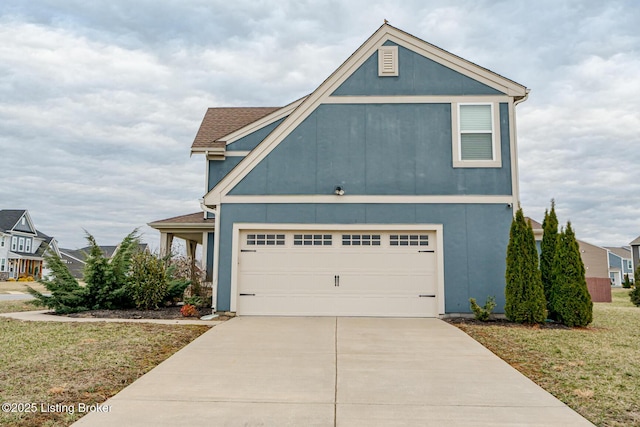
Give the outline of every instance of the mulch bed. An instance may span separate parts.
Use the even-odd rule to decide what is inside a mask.
[[[447,322],[454,325],[461,324],[490,326],[513,327],[525,327],[543,329],[572,329],[564,325],[554,321],[548,321],[543,324],[537,324],[531,325],[515,323],[503,318],[493,318],[485,322],[474,319],[476,318],[457,317],[455,318],[449,318],[443,319]]]
[[[180,312],[181,307],[177,306],[163,307],[157,309],[147,310],[132,309],[116,310],[94,310],[68,314],[67,317],[82,318],[107,318],[130,319],[190,319],[183,316]],[[190,318],[195,320],[201,316],[212,314],[212,308],[203,308],[198,310],[200,316]],[[228,320],[227,316],[221,316],[215,320]]]

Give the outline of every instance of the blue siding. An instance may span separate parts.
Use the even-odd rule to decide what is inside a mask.
[[[213,265],[213,261],[215,249],[215,238],[214,240],[215,234],[213,233],[207,233],[207,248],[208,248],[206,256],[206,281],[211,282],[212,280]]]
[[[501,152],[503,161],[501,168],[452,168],[451,104],[438,104],[373,104],[321,105],[290,134],[229,193],[234,195],[331,194],[337,185],[343,186],[347,194],[372,195],[511,195],[511,177],[508,104],[500,103]]]
[[[622,268],[622,258],[617,255],[611,252],[609,252],[609,267],[616,268]]]
[[[505,257],[512,211],[503,205],[403,204],[283,204],[279,205],[261,204],[224,204],[221,211],[220,238],[220,256],[218,286],[218,310],[230,310],[232,229],[234,222],[275,223],[340,223],[344,224],[375,223],[443,224],[445,299],[445,312],[469,312],[468,298],[474,297],[483,302],[488,295],[495,295],[498,305],[496,311],[501,312],[504,306],[504,287]]]
[[[223,160],[208,160],[209,173],[208,182],[208,186],[207,191],[209,191],[233,169],[244,157],[228,157]]]
[[[259,143],[271,133],[284,119],[283,118],[252,133],[226,146],[227,151],[249,151],[256,147]]]
[[[399,75],[395,77],[378,77],[378,55],[375,51],[332,95],[341,96],[374,95],[494,95],[503,93],[403,47],[399,45],[398,54]],[[387,41],[386,45],[395,45]]]

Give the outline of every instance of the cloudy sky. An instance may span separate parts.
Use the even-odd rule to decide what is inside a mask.
[[[87,2],[83,0],[1,0],[0,11],[0,208],[28,208],[38,229],[57,238],[61,247],[84,247],[83,228],[93,233],[101,244],[114,244],[135,227],[141,227],[146,241],[157,248],[160,236],[145,223],[199,210],[198,199],[204,195],[204,159],[200,156],[189,157],[189,149],[207,106],[281,106],[311,92],[386,20],[399,28],[531,88],[530,100],[517,106],[521,200],[526,215],[540,220],[552,197],[556,200],[560,222],[571,220],[580,238],[601,245],[624,246],[640,234],[640,31],[640,5],[635,1],[505,1],[247,0],[116,0]]]

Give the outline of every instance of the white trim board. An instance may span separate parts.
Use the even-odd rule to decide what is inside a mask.
[[[455,195],[436,195],[432,196],[422,195],[344,195],[342,196],[332,195],[228,195],[221,198],[221,203],[237,203],[241,204],[254,203],[280,204],[295,203],[345,204],[511,204],[513,201],[513,195],[483,196]]]
[[[436,254],[438,299],[437,304],[439,316],[445,315],[444,261],[443,224],[314,224],[284,223],[280,224],[274,223],[233,223],[232,246],[230,301],[230,311],[235,312],[237,308],[238,286],[238,262],[240,239],[240,231],[245,230],[307,230],[358,231],[363,230],[372,231],[376,230],[385,231],[432,231],[436,233]]]
[[[230,191],[287,136],[322,103],[327,101],[331,94],[345,81],[380,47],[389,40],[423,55],[463,74],[473,78],[512,96],[525,97],[528,91],[525,87],[456,56],[437,47],[388,25],[384,24],[310,95],[302,100],[300,104],[289,116],[228,174],[210,191],[204,197],[205,204],[212,206],[219,204],[221,197]]]

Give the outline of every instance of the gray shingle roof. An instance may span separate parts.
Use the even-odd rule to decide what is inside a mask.
[[[26,210],[22,209],[23,210],[16,210],[4,209],[0,211],[0,231],[8,231],[12,229],[17,223],[24,214],[25,214]]]

